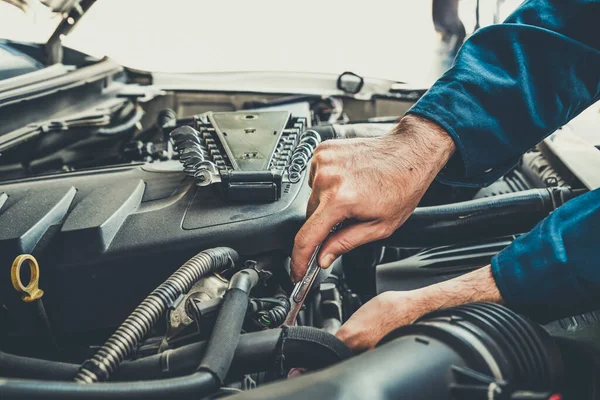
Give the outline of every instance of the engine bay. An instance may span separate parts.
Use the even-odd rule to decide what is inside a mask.
[[[441,310],[396,331],[374,350],[357,356],[332,335],[364,303],[377,294],[392,290],[412,290],[464,274],[479,267],[563,203],[588,190],[584,172],[575,169],[553,144],[544,142],[524,155],[515,168],[487,188],[457,188],[434,182],[409,220],[386,240],[363,246],[339,258],[330,269],[320,272],[294,327],[282,326],[290,307],[289,259],[296,233],[304,221],[310,189],[306,180],[312,154],[323,141],[385,135],[417,98],[402,94],[364,99],[354,97],[177,89],[105,60],[77,70],[81,76],[59,75],[50,79],[60,90],[23,91],[19,86],[0,95],[0,266],[4,271],[0,280],[0,374],[6,398],[227,398],[294,399],[312,395],[318,398],[357,398],[547,399],[559,391],[566,398],[597,399],[597,353],[588,339],[599,329],[597,313],[541,326],[502,307],[483,303]],[[289,371],[298,368],[318,372],[287,380]],[[498,397],[488,396],[497,387]]]

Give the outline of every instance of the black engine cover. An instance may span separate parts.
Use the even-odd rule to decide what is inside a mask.
[[[254,204],[225,202],[214,187],[196,187],[191,178],[185,176],[178,160],[154,164],[135,164],[4,182],[0,183],[0,271],[0,300],[11,318],[26,319],[20,294],[12,288],[9,277],[10,264],[17,255],[25,253],[33,254],[40,263],[40,286],[46,293],[43,299],[53,326],[60,333],[114,326],[120,323],[148,293],[190,257],[201,250],[216,246],[230,246],[248,256],[270,251],[290,251],[294,236],[304,219],[309,190],[305,183],[285,184],[281,199],[272,203]]]

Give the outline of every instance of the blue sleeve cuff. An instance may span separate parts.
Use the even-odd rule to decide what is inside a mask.
[[[545,323],[557,319],[557,310],[552,307],[547,298],[548,294],[553,292],[553,280],[550,269],[540,268],[534,264],[540,261],[540,256],[536,261],[536,252],[529,240],[521,241],[517,239],[513,244],[502,251],[492,258],[491,264],[492,274],[498,289],[507,307],[538,322]],[[533,267],[526,265],[532,263]]]
[[[497,180],[517,163],[521,155],[600,98],[600,42],[589,34],[591,26],[596,26],[600,9],[586,3],[568,2],[559,8],[551,8],[542,16],[538,15],[534,2],[526,2],[519,15],[527,14],[537,25],[514,23],[499,24],[480,29],[467,40],[458,53],[454,64],[408,112],[434,121],[444,128],[456,143],[458,151],[438,177],[441,182],[470,186],[485,186]],[[570,8],[579,17],[586,16],[585,21],[575,17],[564,20],[564,13]]]
[[[458,151],[441,171],[435,179],[441,183],[453,186],[474,187],[482,187],[487,186],[496,181],[509,171],[518,161],[518,159],[511,164],[488,169],[483,174],[473,174],[471,166],[469,162],[469,155],[459,135],[453,127],[457,125],[454,120],[454,115],[443,108],[437,106],[427,101],[423,101],[416,104],[406,113],[416,115],[425,118],[434,122],[441,126],[452,138]]]
[[[521,302],[520,293],[523,289],[520,285],[521,280],[516,277],[521,274],[519,273],[520,268],[516,265],[517,261],[511,253],[515,253],[513,249],[511,252],[510,247],[505,249],[493,257],[491,261],[491,271],[497,287],[506,305],[511,308],[517,310],[519,307]],[[511,246],[516,246],[514,242]]]
[[[597,264],[596,253],[600,223],[600,188],[570,200],[537,225],[532,231],[519,237],[509,246],[495,256],[491,263],[493,278],[507,306],[522,314],[541,322],[546,322],[596,309],[600,306],[600,269]]]

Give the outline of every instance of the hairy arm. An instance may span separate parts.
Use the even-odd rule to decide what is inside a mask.
[[[493,278],[490,265],[456,278],[416,290],[402,292],[397,291],[386,292],[377,296],[360,308],[342,327],[336,335],[354,351],[364,351],[372,348],[388,333],[399,327],[413,322],[422,316],[433,311],[462,304],[481,301],[503,303],[503,299]]]
[[[420,291],[419,296],[424,304],[423,308],[428,312],[472,302],[491,302],[503,304],[503,300],[492,275],[491,266],[487,266],[450,280],[416,290]]]

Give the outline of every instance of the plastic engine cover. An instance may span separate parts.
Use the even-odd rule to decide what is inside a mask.
[[[201,250],[216,246],[230,246],[247,256],[275,250],[291,251],[294,235],[304,220],[309,190],[304,180],[296,185],[284,184],[281,199],[270,203],[249,204],[226,202],[214,187],[197,187],[191,178],[185,176],[178,160],[154,164],[137,164],[26,179],[19,181],[0,182],[0,268],[5,279],[0,279],[0,300],[13,318],[25,317],[21,296],[11,287],[9,270],[15,257],[24,253],[34,254],[40,264],[40,287],[45,291],[44,302],[53,327],[60,333],[79,331],[118,325],[146,295],[189,258]]]

